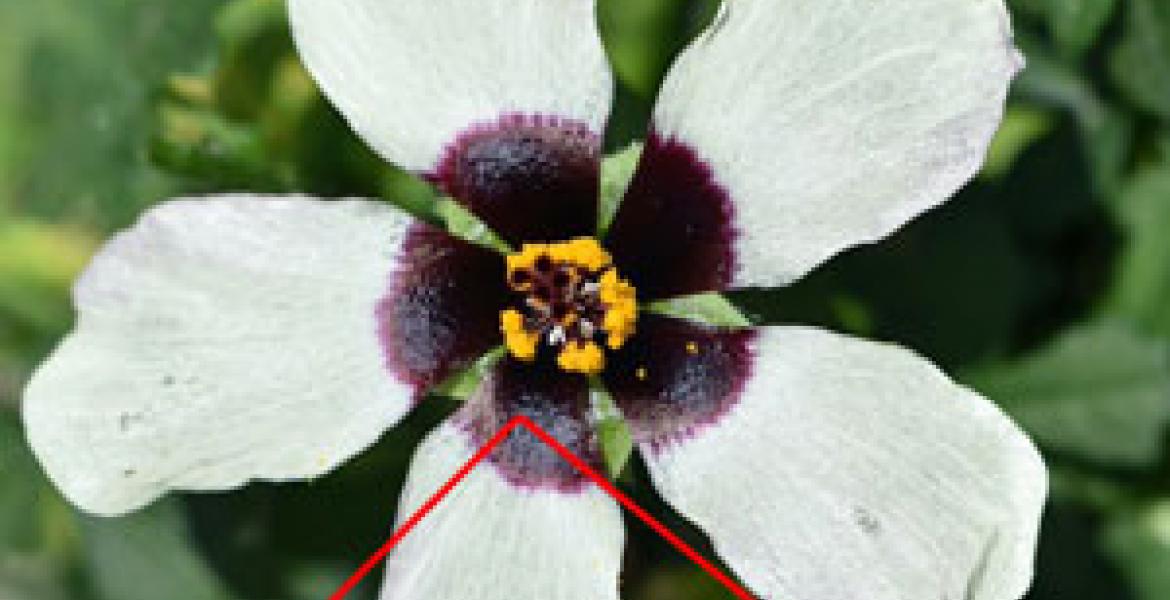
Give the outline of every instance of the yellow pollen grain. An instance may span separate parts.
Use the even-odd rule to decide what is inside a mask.
[[[537,334],[530,332],[525,328],[523,316],[513,308],[500,312],[500,321],[506,347],[511,354],[520,360],[529,361],[535,359],[539,338]]]
[[[605,355],[601,348],[593,342],[572,341],[563,347],[557,359],[558,366],[564,371],[588,375],[600,373],[605,367]]]
[[[697,355],[699,351],[698,343],[691,341],[686,344],[686,349],[687,353],[693,355]]]

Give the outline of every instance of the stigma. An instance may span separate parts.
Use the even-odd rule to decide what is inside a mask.
[[[543,348],[555,355],[558,367],[567,372],[589,375],[600,373],[605,368],[605,348],[616,350],[624,346],[635,331],[638,308],[635,288],[620,276],[609,255],[595,239],[582,237],[564,242],[548,244],[525,244],[520,251],[506,257],[508,287],[522,298],[517,306],[500,312],[500,325],[507,351],[516,359],[527,362],[536,361]]]

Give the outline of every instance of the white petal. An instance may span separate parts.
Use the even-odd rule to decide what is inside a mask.
[[[747,382],[740,403],[722,420],[692,438],[658,450],[643,448],[654,480],[666,500],[706,531],[730,567],[763,599],[790,600],[1016,600],[1030,584],[1039,517],[1048,485],[1044,467],[1032,444],[997,408],[976,394],[951,382],[929,363],[905,350],[803,328],[770,328],[761,332],[754,376]]]
[[[383,600],[616,600],[624,535],[622,517],[616,503],[593,485],[574,492],[519,488],[506,481],[489,461],[483,462],[389,554],[382,596]],[[418,450],[400,505],[399,523],[405,521],[475,453],[467,434],[448,422],[431,434]]]
[[[303,60],[324,91],[359,134],[386,159],[411,171],[428,171],[435,166],[443,148],[472,126],[493,121],[505,114],[541,114],[582,121],[599,134],[609,113],[612,83],[608,64],[597,32],[593,0],[292,0],[289,5],[294,35]]]
[[[976,172],[1000,120],[1008,84],[1022,63],[1010,40],[1010,25],[1002,0],[730,0],[714,26],[684,53],[665,82],[654,118],[658,134],[686,142],[707,162],[735,205],[739,270],[733,283],[737,286],[775,286],[790,282],[846,247],[880,239],[918,214],[942,202]]]
[[[270,199],[237,196],[171,201],[153,209],[132,229],[115,237],[96,257],[74,290],[79,325],[35,374],[25,393],[23,413],[31,445],[54,482],[78,507],[101,514],[120,514],[142,506],[168,490],[209,490],[235,487],[252,478],[289,481],[323,474],[367,446],[409,409],[412,390],[388,374],[376,333],[375,304],[384,292],[408,219],[384,204],[361,201],[327,202],[302,198]]]

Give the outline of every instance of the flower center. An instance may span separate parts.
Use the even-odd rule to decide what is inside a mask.
[[[499,316],[507,350],[518,360],[533,362],[542,346],[555,352],[558,366],[564,371],[583,374],[597,374],[606,366],[603,345],[614,351],[622,347],[634,332],[637,316],[637,303],[635,288],[620,277],[609,255],[594,238],[578,238],[565,242],[550,244],[525,244],[520,251],[506,257],[508,286],[523,297],[520,307],[503,310]]]

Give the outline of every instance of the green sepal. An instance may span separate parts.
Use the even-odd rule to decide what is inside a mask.
[[[434,219],[445,228],[450,234],[469,242],[505,254],[510,254],[513,250],[476,216],[452,198],[442,198],[435,202],[432,210]]]
[[[488,372],[506,352],[503,346],[498,346],[485,354],[471,366],[452,375],[432,389],[431,393],[435,395],[452,398],[461,401],[466,401],[477,388]]]
[[[598,237],[602,238],[608,230],[616,214],[629,183],[632,179],[640,159],[644,145],[640,142],[633,142],[624,149],[603,159],[601,167],[601,178],[598,223]]]
[[[644,310],[653,313],[682,319],[719,327],[750,327],[754,323],[725,297],[718,293],[711,292],[666,300],[655,301],[644,306]]]
[[[594,423],[603,457],[607,475],[614,480],[620,478],[632,455],[634,445],[632,435],[627,423],[616,407],[612,398],[600,380],[595,377],[590,380],[590,392]]]

